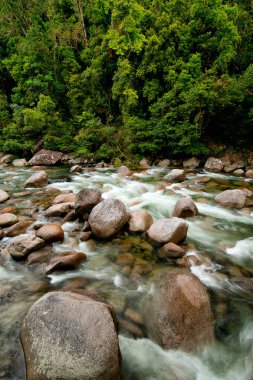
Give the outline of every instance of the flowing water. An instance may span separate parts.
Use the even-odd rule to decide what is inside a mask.
[[[166,170],[156,168],[140,173],[136,173],[130,178],[121,177],[114,169],[88,170],[81,174],[70,176],[68,168],[46,168],[51,182],[46,189],[29,189],[29,194],[22,194],[24,181],[34,172],[30,169],[8,167],[0,170],[0,187],[11,195],[11,199],[1,206],[1,208],[12,205],[16,207],[18,215],[23,219],[34,218],[34,224],[47,222],[42,213],[51,203],[57,193],[55,189],[77,192],[84,188],[98,188],[103,194],[103,198],[118,198],[131,210],[142,208],[150,212],[155,220],[161,217],[171,217],[174,205],[181,196],[188,195],[194,200],[199,210],[199,215],[188,220],[189,228],[185,246],[188,256],[196,258],[190,261],[190,269],[208,288],[215,318],[215,328],[216,338],[213,344],[203,348],[201,352],[190,354],[175,350],[164,350],[149,339],[144,327],[140,324],[137,329],[139,338],[135,338],[131,333],[121,332],[119,337],[122,356],[123,379],[142,380],[253,380],[253,313],[252,306],[253,296],[251,280],[253,269],[253,207],[246,207],[240,210],[225,209],[214,202],[215,195],[225,189],[246,188],[253,191],[253,181],[226,175],[205,173],[201,171],[188,174],[184,183],[172,185],[163,180]],[[46,292],[57,289],[73,289],[77,284],[114,306],[119,320],[128,320],[127,309],[141,314],[143,297],[152,290],[154,276],[164,270],[179,266],[175,261],[163,262],[157,258],[156,249],[141,234],[130,234],[124,231],[109,242],[100,242],[93,240],[82,242],[77,238],[80,234],[81,224],[74,222],[67,222],[62,225],[65,232],[65,239],[62,244],[54,243],[53,248],[54,252],[75,250],[85,252],[88,258],[76,271],[60,272],[45,276],[33,267],[20,262],[14,262],[8,255],[0,254],[0,379],[12,380],[25,379],[24,361],[19,338],[19,327],[29,307]],[[12,238],[4,238],[0,244],[3,248]],[[210,181],[203,180],[206,175],[210,177]],[[124,262],[124,257],[128,257],[128,263]]]

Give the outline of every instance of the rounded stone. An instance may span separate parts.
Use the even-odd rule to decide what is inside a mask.
[[[74,379],[85,380],[89,379],[96,380],[118,380],[120,376],[120,353],[114,316],[109,305],[95,301],[84,295],[68,292],[51,292],[42,297],[30,308],[21,328],[21,338],[26,361],[27,375],[27,380],[38,379],[65,380]]]
[[[42,239],[47,243],[51,243],[61,241],[65,240],[64,239],[64,232],[62,228],[57,224],[45,224],[36,231],[36,236]]]
[[[94,235],[100,238],[108,238],[116,234],[128,221],[130,216],[126,209],[125,205],[119,200],[115,199],[106,199],[93,208],[89,217],[88,221]]]

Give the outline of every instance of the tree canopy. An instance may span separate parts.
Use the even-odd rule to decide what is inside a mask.
[[[40,139],[44,147],[109,160],[114,157],[127,158],[137,155],[160,156],[179,154],[199,154],[207,152],[206,141],[209,137],[240,148],[248,147],[253,131],[253,2],[249,0],[33,0],[0,0],[0,150],[18,154],[31,152]]]

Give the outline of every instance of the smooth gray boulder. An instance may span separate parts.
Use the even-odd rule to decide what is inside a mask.
[[[21,338],[26,362],[27,380],[37,380],[41,379],[54,380],[118,380],[120,376],[120,353],[114,315],[110,306],[100,302],[95,301],[84,295],[68,292],[50,292],[45,295],[32,306],[25,317],[21,330]]]
[[[130,215],[127,210],[124,204],[120,200],[114,199],[106,199],[93,208],[90,214],[88,221],[94,235],[100,238],[108,238],[114,235],[129,221]]]

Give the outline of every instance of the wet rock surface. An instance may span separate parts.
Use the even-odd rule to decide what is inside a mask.
[[[54,379],[81,379],[85,380],[89,379],[114,380],[119,379],[120,373],[120,357],[118,341],[114,318],[109,306],[91,299],[85,296],[68,292],[55,292],[47,294],[34,304],[27,314],[21,329],[21,337],[25,355],[28,380],[41,378]]]
[[[182,271],[171,271],[160,276],[155,285],[154,294],[150,303],[146,308],[146,323],[150,336],[163,347],[167,349],[180,349],[184,351],[195,351],[206,344],[210,343],[213,339],[213,315],[211,309],[208,293],[203,285],[197,277],[189,273]]]
[[[89,217],[88,221],[91,227],[92,231],[94,235],[100,238],[108,238],[116,234],[128,221],[130,217],[129,213],[128,213],[126,208],[122,202],[116,199],[108,199],[101,202],[96,206],[93,209]]]

